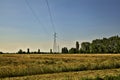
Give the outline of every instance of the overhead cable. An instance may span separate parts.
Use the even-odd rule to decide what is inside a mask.
[[[42,24],[42,27],[46,34],[49,35],[48,31],[46,29],[42,23],[41,22],[39,18],[29,3],[28,0],[25,0],[25,1],[27,5],[31,11],[36,20],[38,21],[41,26]]]
[[[51,23],[54,33],[56,33],[55,26],[53,21],[53,17],[52,16],[51,11],[48,0],[45,0],[47,5],[50,18]]]

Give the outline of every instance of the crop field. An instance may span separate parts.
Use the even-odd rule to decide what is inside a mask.
[[[0,80],[102,80],[120,80],[120,54],[1,54],[0,57]]]

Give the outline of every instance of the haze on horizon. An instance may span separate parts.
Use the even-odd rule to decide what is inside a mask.
[[[74,47],[75,41],[79,41],[80,43],[86,41],[91,41],[94,39],[113,36],[116,35],[120,35],[120,0],[48,0],[51,10],[55,27],[55,29],[57,33],[57,41],[61,48],[62,47],[66,47],[71,48],[69,47]],[[48,11],[47,5],[45,1],[46,0],[28,0],[31,7],[39,18],[40,22],[37,21],[30,9],[27,5],[25,1],[26,0],[0,0],[0,51],[7,52],[16,52],[20,49],[27,50],[25,49],[30,48],[32,52],[33,51],[37,51],[37,49],[41,49],[41,51],[49,51],[52,47],[53,49],[53,28],[50,22],[50,17]]]

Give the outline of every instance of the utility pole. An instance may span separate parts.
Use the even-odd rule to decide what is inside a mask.
[[[56,53],[57,51],[57,46],[56,39],[57,35],[56,37],[57,33],[55,31],[54,35],[54,39],[53,48],[53,53]]]

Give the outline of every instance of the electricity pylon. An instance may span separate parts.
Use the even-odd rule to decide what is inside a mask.
[[[55,31],[54,35],[54,39],[53,48],[53,53],[57,53],[57,44],[56,40],[57,36],[56,37],[57,33]]]

